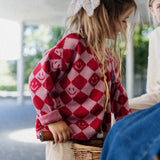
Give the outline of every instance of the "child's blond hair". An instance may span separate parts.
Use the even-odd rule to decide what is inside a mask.
[[[149,0],[149,7],[152,7],[153,3],[155,0]]]
[[[112,33],[116,33],[116,26],[115,26],[117,22],[121,25],[120,19],[119,17],[128,10],[132,8],[136,10],[137,7],[135,2],[133,1],[135,0],[100,0],[100,5],[95,9],[94,14],[93,16],[89,17],[83,8],[74,16],[73,17],[69,17],[70,23],[70,24],[67,31],[69,30],[80,33],[83,35],[87,43],[92,46],[92,47],[96,52],[100,58],[102,62],[105,57],[107,45],[106,37],[113,37]],[[117,45],[117,35],[115,35],[114,40],[114,55],[116,56],[119,63],[119,70],[121,70],[121,58],[119,54],[118,55],[116,47]],[[126,42],[126,36],[125,32],[121,26],[125,40]]]

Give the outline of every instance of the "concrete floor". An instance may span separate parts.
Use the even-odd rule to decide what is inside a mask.
[[[12,99],[0,98],[0,160],[45,160],[45,143],[43,143],[38,140],[36,140],[34,127],[35,123],[35,117],[36,113],[31,100],[29,99],[25,100],[23,105],[18,105],[16,101],[16,99]]]

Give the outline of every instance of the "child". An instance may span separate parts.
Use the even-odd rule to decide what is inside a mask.
[[[67,142],[69,138],[85,141],[96,138],[97,134],[102,131],[107,134],[111,127],[111,112],[113,112],[116,120],[118,120],[131,113],[128,103],[128,98],[121,84],[120,75],[120,60],[117,58],[118,54],[116,51],[117,46],[116,45],[118,33],[121,32],[125,35],[125,28],[127,28],[127,20],[136,7],[134,0],[82,0],[73,0],[69,9],[70,13],[70,25],[68,29],[71,33],[58,42],[56,46],[46,53],[40,62],[36,67],[30,76],[29,80],[29,84],[34,105],[37,111],[36,127],[37,135],[38,137],[39,131],[50,131],[53,135],[56,145],[51,142],[47,142],[46,153],[46,160],[68,160],[73,159],[73,155],[71,147],[71,142]],[[113,39],[115,42],[114,52],[112,53],[106,45],[106,39]]]
[[[134,98],[130,100],[130,104],[131,108],[140,109],[144,109],[150,107],[155,104],[159,102],[160,102],[160,70],[159,72],[160,65],[159,61],[160,57],[160,51],[159,47],[160,41],[160,27],[158,27],[150,34],[149,39],[149,51],[148,62],[147,81],[147,93],[139,97]],[[152,15],[154,19],[154,21],[158,21],[156,22],[160,23],[160,0],[149,0],[149,8]]]

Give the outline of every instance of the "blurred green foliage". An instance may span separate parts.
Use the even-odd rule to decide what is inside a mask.
[[[28,81],[28,78],[30,74],[35,67],[38,63],[46,51],[54,47],[57,43],[62,37],[64,33],[65,29],[61,27],[56,27],[56,28],[44,26],[43,25],[38,27],[37,27],[30,36],[28,36],[24,39],[24,43],[26,47],[30,48],[31,51],[34,47],[35,53],[34,55],[27,55],[24,57],[25,65],[25,83],[29,82]],[[33,42],[34,46],[28,44],[32,44]]]
[[[2,85],[1,87],[0,85],[0,90],[5,91],[16,91],[17,90],[17,86],[15,85],[11,86],[7,85],[7,86]]]
[[[32,71],[38,63],[46,51],[55,46],[57,42],[61,39],[64,33],[65,29],[62,27],[53,27],[41,25],[39,26],[26,26],[24,32],[24,54],[25,76],[24,81],[25,79],[25,83],[28,83],[28,78]],[[17,70],[16,68],[17,66],[17,61],[16,61],[10,65],[10,69],[13,75],[16,74]]]
[[[151,27],[147,26],[149,25],[145,25],[141,26],[137,26],[135,29],[133,40],[134,44],[133,43],[134,49],[134,74],[136,75],[140,75],[141,77],[145,77],[147,73],[148,56],[149,37],[149,33],[155,28]],[[125,77],[126,61],[126,53],[123,58],[122,71],[124,77]]]
[[[140,74],[138,75],[144,76],[146,75],[148,60],[148,47],[149,43],[148,39],[148,35],[150,31],[150,28],[148,26],[144,25],[145,26],[140,26],[136,27],[136,29],[134,33],[134,73],[136,74]]]
[[[52,27],[41,25],[39,26],[27,26],[25,27],[24,36],[24,52],[25,72],[25,83],[28,83],[28,78],[32,70],[33,70],[40,60],[45,52],[51,48],[53,48],[56,44],[62,37],[65,31],[66,30],[62,27]],[[150,27],[146,26],[137,26],[134,33],[134,70],[135,74],[138,74],[144,76],[146,75],[147,68],[148,54],[148,35],[153,29],[154,28]],[[12,72],[13,75],[15,76],[17,70],[16,68],[17,64],[16,60],[14,63],[11,63],[10,68]],[[122,75],[125,75],[125,64],[126,55],[124,55],[123,60],[122,71]]]

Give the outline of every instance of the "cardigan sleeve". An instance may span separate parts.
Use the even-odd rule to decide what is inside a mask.
[[[111,88],[111,99],[112,111],[114,114],[115,120],[117,121],[122,118],[130,114],[131,112],[131,110],[129,106],[128,97],[126,92],[121,83],[121,75],[122,74],[118,73],[118,65],[116,59],[115,61],[113,69],[114,71],[114,76]],[[114,77],[117,75],[117,78]]]
[[[33,103],[37,112],[37,114],[42,125],[46,125],[53,122],[58,121],[62,119],[62,117],[57,107],[55,99],[53,97],[52,92],[55,88],[56,81],[57,81],[62,77],[69,66],[72,56],[74,52],[74,49],[73,44],[71,47],[67,44],[69,40],[66,39],[68,38],[65,38],[59,42],[56,46],[45,54],[39,63],[35,68],[31,74],[29,78],[29,86]]]
[[[112,91],[111,95],[112,99],[112,111],[114,114],[116,122],[117,121],[122,118],[130,114],[131,112],[131,110],[129,106],[128,97],[125,90],[122,85],[120,81],[115,83],[114,83],[112,87]]]

